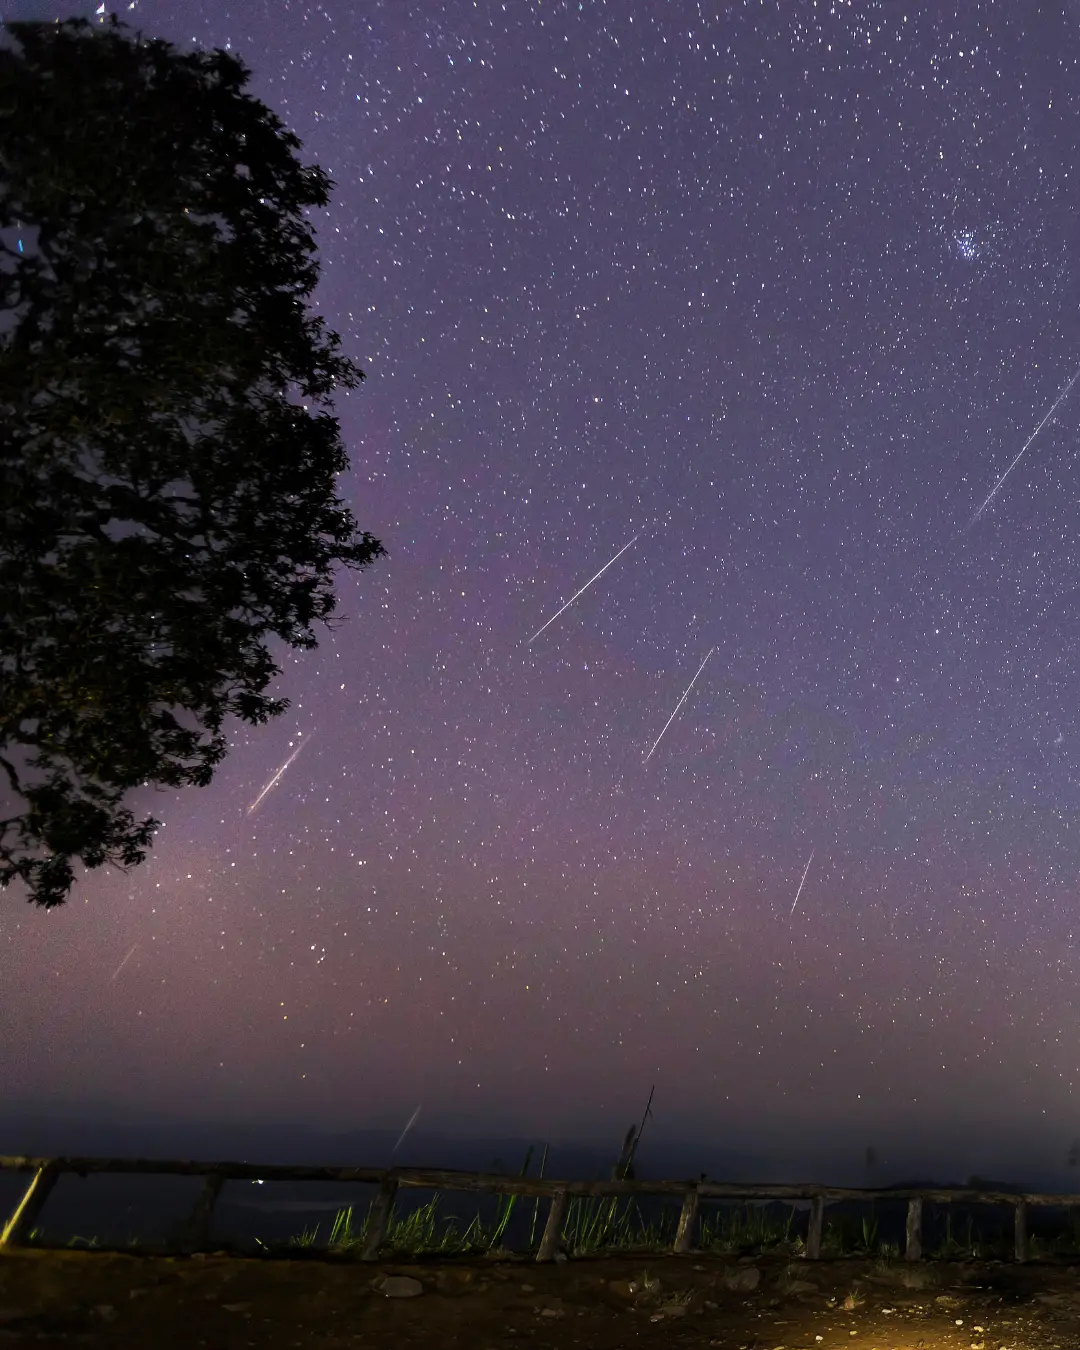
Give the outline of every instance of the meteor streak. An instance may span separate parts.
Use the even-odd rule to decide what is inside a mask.
[[[1045,415],[1036,427],[1017,455],[997,481],[984,501],[975,513],[969,523],[969,529],[980,520],[1008,476],[1017,465],[1039,433],[1065,399],[1080,376],[1079,368]]]
[[[422,1104],[417,1106],[394,1146],[392,1151],[392,1155],[396,1152],[419,1117]]]
[[[592,577],[550,618],[527,641],[528,646],[547,629],[581,595],[640,537],[640,531],[626,544]]]
[[[668,719],[656,740],[645,756],[643,761],[647,763],[688,696],[706,664],[717,648],[713,647],[705,657],[687,688],[678,702],[674,710]]]
[[[793,915],[799,899],[814,856],[813,848],[807,862],[792,906],[791,913]]]
[[[124,957],[112,976],[110,982],[111,983],[115,981],[128,961],[138,948],[140,942],[136,941]]]
[[[246,815],[250,816],[257,808],[270,791],[279,783],[284,774],[295,760],[314,733],[308,733],[299,743],[290,755],[276,771],[252,803],[247,809]]]

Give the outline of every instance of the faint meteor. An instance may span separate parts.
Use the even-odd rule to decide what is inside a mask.
[[[540,635],[594,583],[640,536],[640,531],[626,544],[593,576],[553,615],[528,640],[526,645],[530,645]]]
[[[709,651],[664,726],[656,740],[644,757],[644,762],[648,762],[658,745],[688,696],[706,664],[717,648],[713,647]]]
[[[139,946],[139,942],[137,940],[124,957],[111,977],[110,984],[115,981],[127,963]]]
[[[799,899],[814,856],[813,848],[806,864],[791,910],[791,915],[793,915]]]
[[[980,520],[1008,476],[1012,472],[1037,436],[1067,396],[1080,376],[1079,368],[1045,415],[1036,427],[1017,455],[994,485],[989,494],[975,513],[969,523],[969,529]]]
[[[299,743],[290,755],[276,771],[246,811],[246,815],[250,816],[257,808],[270,791],[279,783],[284,774],[295,760],[314,733],[308,733]]]
[[[405,1126],[392,1151],[392,1155],[395,1154],[409,1132],[416,1122],[421,1112],[422,1104],[417,1106],[414,1112]]]

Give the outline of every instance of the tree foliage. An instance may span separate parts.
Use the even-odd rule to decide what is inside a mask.
[[[144,858],[157,822],[137,819],[125,802],[135,786],[206,784],[226,751],[226,718],[260,724],[287,706],[265,692],[278,670],[267,642],[274,637],[297,649],[316,646],[314,625],[334,610],[333,566],[364,567],[384,552],[379,541],[359,529],[335,490],[347,459],[329,402],[335,388],[354,388],[363,377],[307,302],[319,275],[308,212],[327,203],[332,182],[321,169],[298,162],[299,142],[264,104],[243,91],[250,72],[227,52],[181,52],[168,43],[77,20],[59,24],[8,23],[0,50],[0,795],[0,886],[21,878],[38,905],[60,904],[73,884],[75,863],[133,865]]]

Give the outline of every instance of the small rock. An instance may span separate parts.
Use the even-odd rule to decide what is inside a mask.
[[[534,1292],[534,1288],[531,1284],[523,1283],[520,1287],[521,1292],[526,1293],[530,1293]]]
[[[933,1286],[935,1282],[935,1275],[929,1269],[905,1266],[899,1273],[897,1277],[899,1282],[903,1287],[913,1290],[924,1290]]]
[[[95,1306],[94,1311],[103,1321],[110,1322],[114,1321],[117,1315],[115,1307],[111,1305],[104,1304]]]
[[[406,1298],[418,1296],[423,1293],[423,1285],[419,1280],[408,1276],[386,1276],[379,1286],[379,1291],[387,1297]]]
[[[749,1292],[754,1290],[758,1287],[761,1277],[760,1269],[755,1266],[745,1266],[736,1271],[730,1273],[725,1276],[723,1282],[728,1289],[737,1292]]]
[[[789,1295],[797,1295],[811,1293],[819,1293],[819,1288],[815,1283],[805,1280],[795,1279],[783,1286],[783,1292]]]
[[[551,1319],[558,1319],[565,1316],[564,1310],[552,1307],[545,1307],[540,1310],[540,1316]]]
[[[688,1311],[688,1304],[677,1302],[667,1302],[661,1306],[660,1311],[664,1314],[671,1317],[681,1317],[686,1315]]]
[[[249,1302],[239,1302],[222,1305],[223,1310],[231,1313],[238,1314],[248,1313],[253,1305]]]
[[[713,1301],[706,1299],[704,1302],[704,1308],[711,1311],[717,1309],[719,1305]]]
[[[466,1270],[436,1270],[433,1275],[434,1284],[438,1292],[452,1296],[459,1296],[467,1292],[472,1283],[473,1272]],[[381,1287],[380,1281],[376,1280],[372,1287],[378,1291]]]
[[[554,1259],[557,1264],[566,1263],[569,1259],[566,1253],[562,1252],[557,1252]]]

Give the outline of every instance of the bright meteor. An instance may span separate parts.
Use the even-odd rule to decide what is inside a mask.
[[[413,1113],[396,1142],[391,1154],[395,1154],[414,1125],[419,1117],[421,1112],[422,1104],[419,1104]]]
[[[311,737],[312,733],[308,733],[299,743],[290,755],[276,771],[249,807],[246,813],[249,817],[253,813],[268,794],[280,781],[284,774],[295,760]]]
[[[114,983],[127,963],[134,954],[140,944],[137,940],[128,951],[111,977],[110,983]]]
[[[553,615],[528,640],[526,645],[530,645],[538,637],[590,587],[640,536],[640,531],[626,544],[592,577]]]
[[[814,856],[815,850],[812,849],[811,853],[807,862],[792,906],[791,913],[793,915],[799,899]]]
[[[997,481],[986,498],[973,516],[968,526],[969,530],[983,515],[1008,476],[1017,465],[1039,433],[1065,399],[1080,376],[1079,368],[1045,415],[1036,427],[1017,455]]]
[[[643,761],[647,763],[688,696],[706,664],[716,650],[715,647],[710,649],[664,726],[659,735],[645,756]]]

